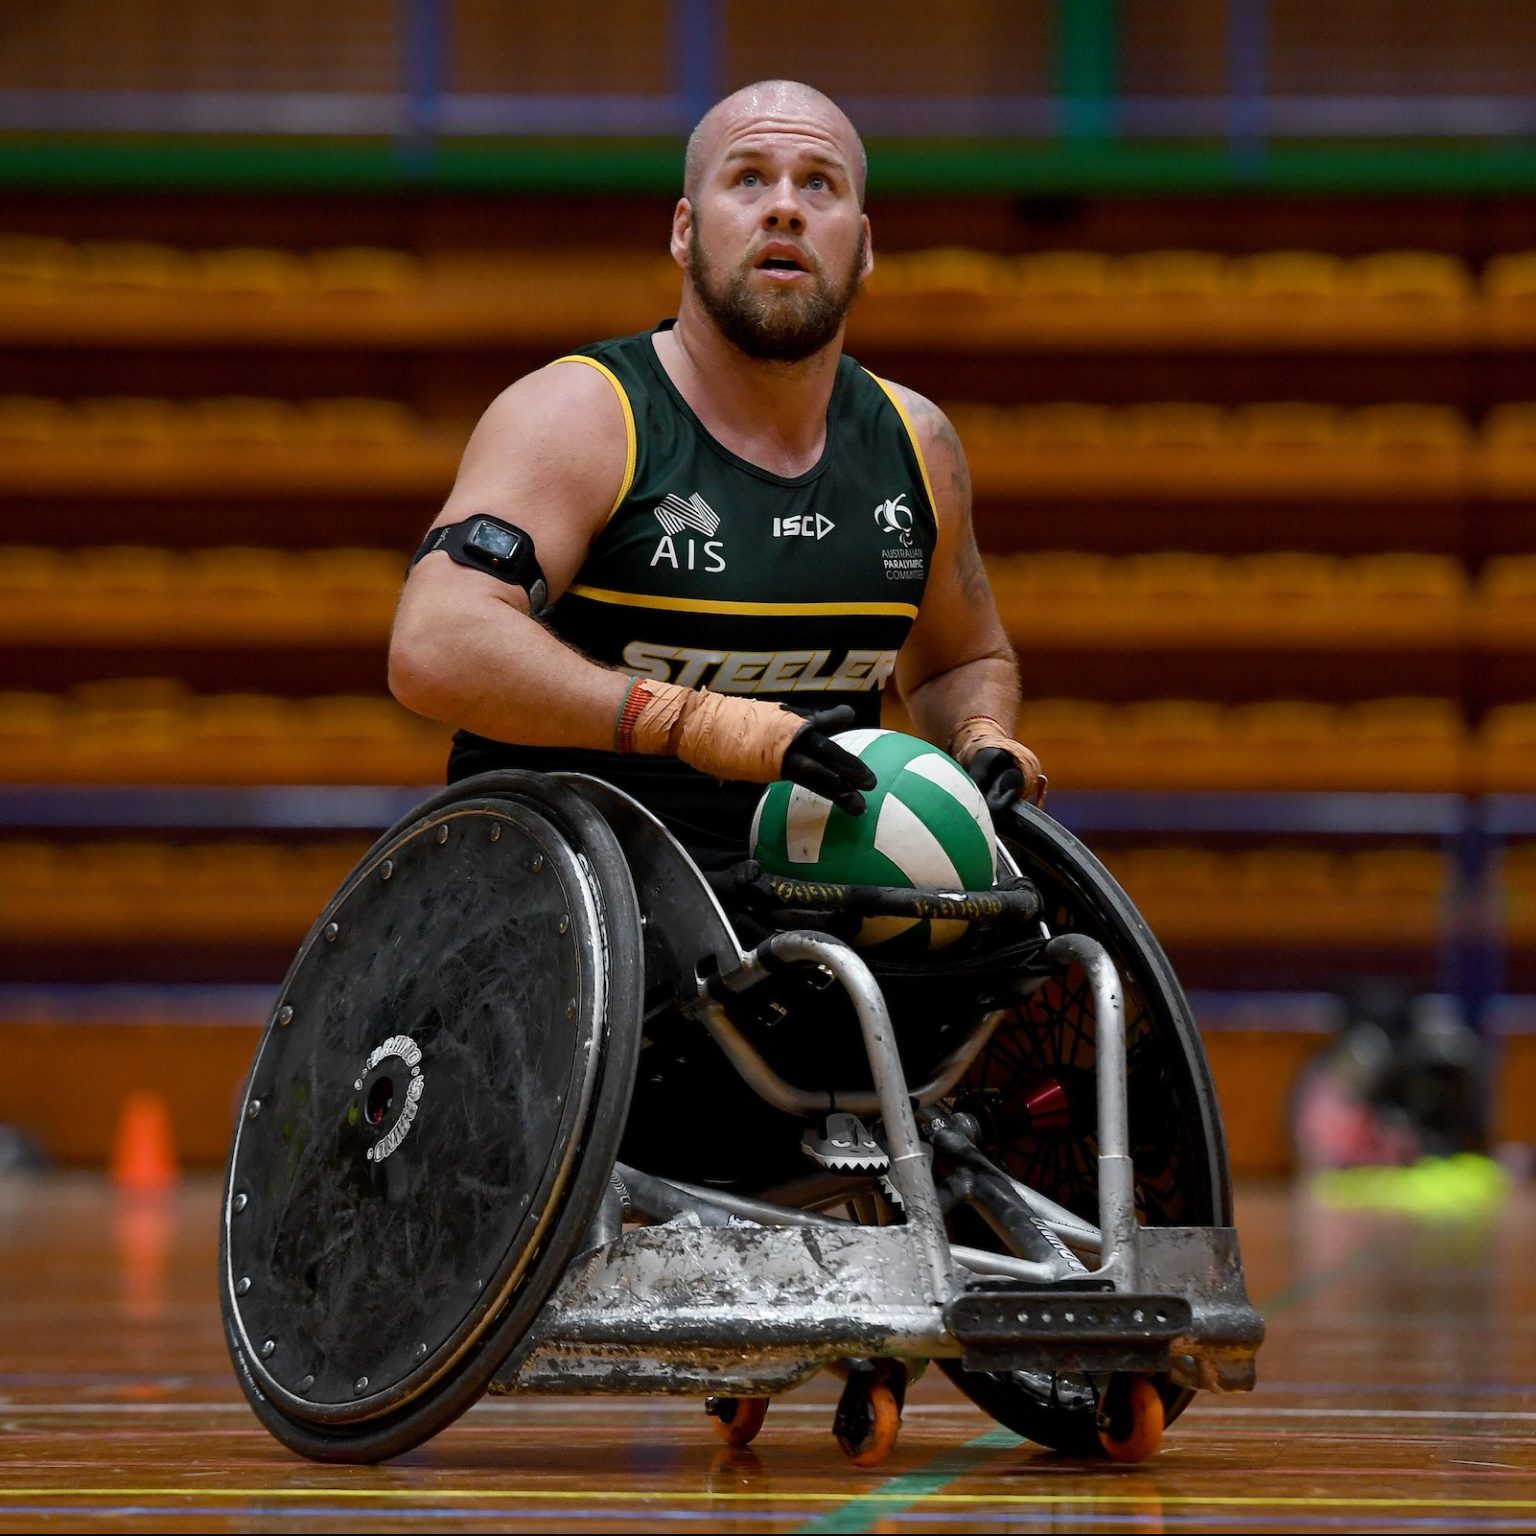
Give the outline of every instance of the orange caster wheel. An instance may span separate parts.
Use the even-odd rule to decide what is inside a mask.
[[[1148,1459],[1159,1448],[1165,1425],[1164,1403],[1151,1379],[1144,1375],[1117,1374],[1112,1377],[1100,1401],[1097,1418],[1098,1437],[1105,1452],[1114,1460],[1125,1463],[1136,1463]]]
[[[769,1404],[768,1398],[750,1398],[713,1397],[706,1399],[705,1409],[712,1419],[717,1433],[726,1444],[733,1447],[745,1447],[757,1436],[764,1423]]]
[[[900,1428],[901,1410],[896,1394],[887,1382],[856,1373],[849,1378],[836,1412],[833,1429],[839,1447],[854,1465],[861,1468],[876,1468],[888,1458],[895,1445]]]

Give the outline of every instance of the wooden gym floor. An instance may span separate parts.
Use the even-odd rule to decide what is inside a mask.
[[[0,1178],[0,1531],[695,1530],[755,1531],[1536,1531],[1536,1193],[1521,1190],[1494,1216],[1451,1221],[1325,1210],[1284,1184],[1243,1186],[1238,1208],[1249,1286],[1270,1327],[1255,1395],[1198,1398],[1151,1461],[1132,1468],[1062,1459],[997,1428],[933,1370],[912,1390],[897,1451],[879,1471],[859,1472],[844,1461],[829,1433],[837,1385],[824,1376],[773,1404],[762,1436],[746,1451],[725,1449],[692,1399],[488,1399],[426,1446],[382,1468],[327,1467],[300,1462],[267,1436],[239,1397],[223,1348],[215,1290],[217,1184],[199,1177],[167,1197],[119,1197],[95,1177]]]

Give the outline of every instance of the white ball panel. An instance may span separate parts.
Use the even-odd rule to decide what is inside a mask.
[[[893,794],[888,794],[881,803],[873,842],[874,848],[898,866],[913,885],[943,887],[957,890],[963,888],[963,882],[942,844],[915,813]]]
[[[855,756],[860,756],[875,740],[892,733],[882,728],[859,728],[837,733],[832,739],[840,746]]]
[[[829,816],[833,808],[832,802],[797,784],[791,792],[786,811],[786,850],[788,859],[795,863],[814,863],[819,859]]]
[[[995,832],[990,814],[979,788],[966,772],[951,760],[935,753],[918,757],[908,764],[905,771],[919,774],[947,790],[965,807],[991,847],[995,846]]]

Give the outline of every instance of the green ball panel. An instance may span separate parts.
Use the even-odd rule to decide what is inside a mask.
[[[753,854],[768,871],[794,878],[851,884],[904,887],[914,884],[953,885],[951,876],[910,878],[892,858],[874,846],[882,809],[893,796],[943,849],[963,888],[989,890],[995,877],[995,855],[988,837],[959,796],[969,782],[959,765],[932,745],[901,733],[887,732],[866,740],[858,754],[877,776],[878,788],[866,794],[867,812],[855,818],[831,806],[822,825],[819,855],[814,861],[789,861],[789,808],[797,789],[785,780],[767,787],[759,810]],[[917,956],[948,943],[965,931],[964,923],[868,919],[855,942],[889,956]],[[906,771],[911,764],[938,755],[952,765],[961,782],[952,790],[919,772]]]
[[[780,780],[769,786],[761,802],[753,855],[769,872],[785,876],[804,876],[808,866],[791,864],[787,857],[787,819],[790,796],[794,787],[789,781]]]
[[[895,732],[888,732],[870,743],[858,756],[875,773],[881,786],[890,786],[904,767],[915,759],[939,752],[933,745],[914,737]]]
[[[812,877],[838,883],[903,886],[909,883],[898,866],[885,855],[874,848],[873,840],[879,801],[877,790],[863,816],[852,816],[835,808],[830,813],[816,875]]]
[[[947,853],[967,890],[988,890],[994,884],[994,857],[984,833],[965,807],[943,786],[914,773],[905,773],[894,787],[894,792],[934,834]]]

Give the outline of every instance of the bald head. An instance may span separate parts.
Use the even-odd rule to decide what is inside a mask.
[[[868,163],[860,136],[844,112],[825,94],[801,82],[771,79],[748,85],[720,101],[704,115],[687,142],[683,196],[693,201],[710,166],[735,134],[754,127],[807,127],[832,141],[845,159],[861,208],[864,202]]]

